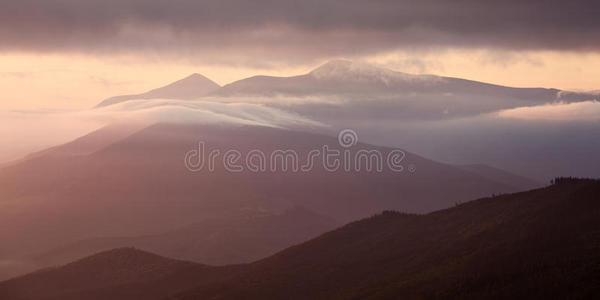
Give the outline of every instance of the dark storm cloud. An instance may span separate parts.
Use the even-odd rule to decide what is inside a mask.
[[[44,51],[64,50],[103,51],[148,49],[200,53],[220,52],[220,54],[241,53],[247,54],[260,53],[284,56],[317,57],[331,55],[353,55],[401,48],[438,47],[487,47],[512,49],[600,50],[600,1],[477,1],[473,0],[453,1],[355,1],[308,0],[300,1],[258,1],[236,0],[204,1],[180,0],[28,0],[10,1],[4,0],[0,12],[0,49]]]

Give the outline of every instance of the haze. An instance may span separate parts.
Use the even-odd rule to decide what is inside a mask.
[[[591,0],[505,1],[479,0],[444,1],[282,0],[2,0],[0,11],[0,300],[96,299],[100,300],[249,299],[474,299],[599,299],[600,190],[600,2]]]

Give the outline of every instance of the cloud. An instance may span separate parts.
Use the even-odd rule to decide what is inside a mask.
[[[188,0],[24,0],[4,2],[0,13],[0,49],[40,51],[63,51],[67,50],[99,53],[121,51],[148,53],[154,51],[175,53],[181,55],[214,57],[229,57],[233,60],[251,63],[255,57],[291,62],[295,60],[320,59],[324,57],[369,54],[401,48],[438,47],[486,47],[510,49],[599,50],[600,44],[597,33],[600,28],[600,4],[596,1],[516,1],[487,1],[475,0],[453,1],[431,0],[409,1],[363,1],[309,0],[301,1],[279,0],[247,1],[239,0],[202,1]]]
[[[141,101],[133,100],[99,109],[95,109],[79,111],[54,111],[42,110],[0,111],[0,138],[3,142],[3,146],[0,150],[0,163],[22,157],[26,154],[52,146],[67,142],[108,124],[128,122],[140,124],[150,124],[163,122],[170,123],[183,123],[220,124],[228,126],[251,125],[294,129],[321,128],[323,124],[292,113],[254,103],[220,103],[205,101],[201,102],[178,100],[149,99]]]
[[[431,73],[432,70],[443,70],[444,68],[442,62],[417,58],[415,57],[408,57],[406,58],[394,59],[386,60],[379,64],[381,67],[385,67],[400,70],[404,72],[419,74],[427,73]]]
[[[527,120],[554,121],[600,121],[600,102],[593,100],[595,101],[590,101],[571,103],[555,103],[543,105],[510,109],[499,111],[498,115],[503,118],[507,118]]]
[[[128,119],[143,122],[187,122],[209,124],[221,123],[226,124],[253,125],[286,128],[291,127],[318,127],[324,125],[292,113],[254,103],[223,103],[204,101],[171,100],[157,99],[145,99],[141,101],[132,100],[98,109],[90,110],[82,113],[86,116],[110,122],[114,122]]]
[[[215,97],[194,101],[157,99],[145,100],[133,100],[97,109],[78,111],[20,111],[0,112],[0,140],[4,141],[0,153],[0,162],[21,157],[30,152],[67,142],[105,125],[125,121],[145,123],[168,122],[190,122],[208,124],[222,124],[226,126],[256,125],[295,129],[305,131],[337,134],[336,130],[348,128],[358,131],[362,142],[399,147],[439,161],[455,163],[488,163],[521,174],[545,180],[547,176],[568,175],[597,177],[600,173],[596,161],[600,162],[600,140],[598,136],[600,124],[600,101],[590,101],[566,104],[560,103],[523,107],[501,110],[467,110],[474,103],[482,103],[480,96],[467,102],[461,113],[459,102],[449,106],[446,99],[424,105],[437,98],[419,98],[413,100],[381,102],[374,99],[353,100],[334,97],[240,97],[221,98]],[[410,107],[408,102],[414,102],[420,106]]]

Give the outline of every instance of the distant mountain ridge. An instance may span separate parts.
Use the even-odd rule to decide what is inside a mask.
[[[338,139],[330,136],[282,129],[254,126],[231,127],[190,124],[157,124],[129,134],[114,133],[115,128],[109,127],[74,142],[0,170],[0,198],[3,209],[0,213],[0,257],[8,259],[45,252],[74,242],[96,237],[130,237],[159,234],[199,222],[211,216],[235,216],[244,211],[271,211],[300,206],[343,223],[375,213],[384,209],[395,209],[413,212],[425,212],[453,205],[457,201],[519,190],[520,189],[450,165],[438,163],[408,152],[403,161],[404,165],[414,164],[417,171],[396,173],[386,169],[381,172],[327,172],[319,163],[309,172],[228,172],[221,163],[213,172],[191,172],[184,166],[184,154],[198,147],[198,141],[203,141],[206,146],[224,151],[232,148],[244,153],[257,149],[269,154],[278,149],[295,149],[303,162],[309,151],[328,145],[334,149],[341,148]],[[389,149],[360,143],[351,150],[372,149],[387,153]],[[82,150],[98,149],[91,153],[80,155]],[[113,140],[117,135],[123,138]]]
[[[582,107],[594,107],[600,98],[598,91],[583,92],[561,90],[552,88],[517,88],[451,77],[407,74],[359,62],[336,60],[324,64],[305,74],[287,77],[255,76],[236,81],[207,93],[198,93],[195,101],[206,103],[242,103],[280,110],[339,130],[349,128],[361,133],[361,138],[372,144],[405,148],[440,161],[460,165],[478,163],[501,167],[510,172],[545,182],[558,174],[565,176],[595,177],[600,176],[598,165],[600,149],[598,123],[587,119],[566,121],[537,119],[547,109],[565,110],[564,116],[583,113],[573,103],[580,102]],[[526,112],[521,118],[502,113],[514,109],[531,111],[533,119],[528,121]],[[304,128],[314,133],[315,128]]]
[[[140,94],[125,95],[108,98],[97,105],[96,107],[102,107],[123,102],[128,100],[161,98],[172,99],[195,99],[205,95],[219,88],[219,85],[201,74],[195,73],[182,79],[162,87]]]
[[[413,215],[390,211],[352,223],[252,264],[218,267],[210,267],[171,260],[133,249],[117,249],[95,255],[59,268],[44,270],[0,283],[0,296],[7,300],[84,299],[144,299],[148,300],[191,299],[397,299],[443,298],[448,299],[482,298],[489,299],[524,299],[559,298],[592,299],[600,296],[600,251],[600,180],[564,179],[551,186],[531,191],[476,200],[425,215]]]
[[[0,288],[0,299],[7,299],[112,299],[158,299],[168,297],[174,293],[184,291],[196,285],[196,282],[192,276],[197,276],[212,268],[197,264],[165,258],[154,254],[130,248],[119,248],[96,254],[58,268],[46,269],[29,275],[24,283],[13,281],[15,285],[8,281],[7,289]],[[54,274],[51,279],[45,276]],[[139,289],[142,282],[143,289]]]
[[[109,237],[84,240],[43,253],[33,258],[38,265],[48,266],[59,265],[105,250],[124,247],[133,247],[171,258],[197,262],[212,265],[218,265],[246,263],[264,258],[292,245],[298,244],[335,228],[338,224],[330,218],[320,215],[301,207],[296,207],[280,212],[266,212],[235,216],[227,218],[213,218],[181,228],[160,234],[134,237]]]
[[[546,88],[516,88],[457,78],[432,75],[418,75],[399,72],[365,63],[340,60],[332,60],[305,74],[287,77],[264,76],[260,75],[239,80],[219,87],[214,83],[207,88],[197,84],[193,80],[179,88],[178,82],[166,87],[138,95],[119,96],[103,101],[99,106],[104,106],[129,100],[140,99],[164,98],[216,102],[247,102],[256,103],[290,112],[312,120],[333,126],[349,127],[348,119],[354,123],[385,122],[424,120],[444,120],[468,117],[497,112],[501,110],[560,102],[566,103],[597,99],[598,93],[579,93]],[[197,85],[198,89],[190,88]]]
[[[502,92],[511,97],[517,96],[522,98],[534,96],[543,96],[547,99],[556,99],[559,89],[525,88],[513,88],[469,80],[433,75],[418,75],[399,72],[365,63],[342,60],[333,60],[318,67],[307,74],[289,77],[255,76],[237,81],[226,85],[211,94],[221,96],[250,95],[265,95],[288,94],[297,95],[320,94],[337,94],[348,95],[357,94],[399,93],[404,94],[414,92],[432,93],[437,92],[449,93],[454,92],[487,93],[492,92],[496,94]]]
[[[104,100],[96,107],[101,107],[129,100],[138,99],[164,98],[173,99],[196,99],[206,96],[226,97],[239,96],[264,96],[287,95],[301,96],[314,94],[329,95],[335,94],[349,96],[354,95],[390,93],[410,94],[415,92],[424,93],[467,93],[485,95],[503,95],[509,98],[520,99],[523,105],[547,102],[559,100],[566,101],[577,101],[588,98],[588,94],[541,88],[515,88],[456,78],[431,75],[416,75],[394,71],[365,63],[342,60],[332,60],[320,66],[306,74],[288,77],[279,77],[259,75],[239,80],[221,87],[207,78],[199,74],[193,74],[183,79],[166,86],[142,94],[118,96]]]

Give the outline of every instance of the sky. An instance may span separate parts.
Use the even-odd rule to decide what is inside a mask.
[[[315,1],[255,1],[233,0],[211,1],[172,0],[22,0],[2,2],[0,20],[0,109],[78,109],[90,107],[110,96],[141,92],[164,85],[193,73],[201,73],[222,85],[256,74],[287,76],[303,74],[329,60],[341,58],[368,62],[398,71],[452,76],[517,87],[549,87],[573,90],[600,90],[600,3],[596,1],[481,1],[469,0],[451,1]]]
[[[199,73],[222,85],[256,75],[289,76],[305,74],[330,60],[344,59],[413,74],[432,74],[462,78],[515,87],[542,87],[569,90],[599,91],[600,84],[600,1],[558,1],[420,0],[416,1],[308,0],[301,1],[279,0],[221,0],[217,1],[175,0],[0,0],[0,141],[0,162],[15,159],[28,153],[71,140],[106,124],[130,111],[129,107],[120,107],[123,111],[91,111],[92,107],[109,97],[126,94],[136,94],[166,85],[194,73]],[[531,122],[549,119],[598,121],[598,101],[590,101],[572,106],[564,104],[508,110],[486,118],[516,119]],[[145,107],[139,116],[165,118],[181,112],[181,107],[172,102],[164,112]],[[185,116],[215,116],[223,107],[206,107],[190,108],[185,105]],[[251,111],[261,115],[265,113],[253,106],[252,111],[245,107],[226,107],[240,113]],[[220,115],[217,119],[233,117]]]

